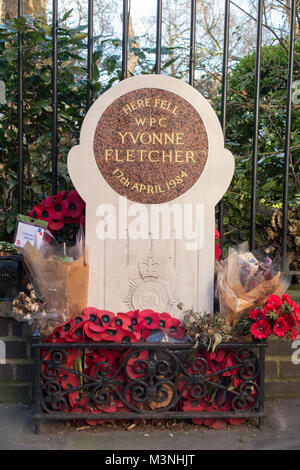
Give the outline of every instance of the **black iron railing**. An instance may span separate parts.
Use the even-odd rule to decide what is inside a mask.
[[[226,343],[219,345],[218,351],[224,351],[222,364],[212,365],[209,354],[201,344],[195,349],[193,343],[146,343],[142,344],[106,343],[40,343],[37,337],[33,346],[35,353],[36,371],[35,384],[36,402],[35,419],[38,433],[40,421],[65,420],[158,419],[208,419],[257,418],[260,424],[265,415],[264,408],[264,375],[265,343],[258,344]],[[116,361],[102,358],[104,353],[108,358],[113,351],[119,355]],[[203,399],[207,400],[209,395],[211,406],[203,407]],[[186,402],[195,409],[186,406]]]
[[[289,14],[290,22],[288,74],[284,155],[284,178],[282,204],[283,210],[282,239],[282,269],[286,272],[287,266],[288,201],[291,124],[292,92],[295,30],[296,8],[297,0],[290,0]],[[257,16],[256,20],[257,26],[256,59],[254,92],[254,111],[252,157],[251,210],[250,208],[251,221],[249,229],[251,250],[255,248],[256,221],[258,154],[259,119],[260,91],[260,75],[262,40],[263,15],[264,0],[257,0]],[[58,61],[57,38],[58,12],[58,0],[53,0],[52,5],[52,192],[57,193],[57,164],[58,152],[57,143],[58,139],[57,124],[58,114],[57,93],[57,67]],[[23,176],[24,170],[23,149],[23,36],[19,31],[18,36],[18,212],[23,213]],[[228,64],[228,55],[230,24],[230,3],[242,10],[240,6],[231,0],[224,0],[224,32],[222,78],[221,119],[224,136],[226,135],[226,115]],[[94,21],[93,0],[88,0],[88,28],[87,51],[87,110],[92,105],[92,91],[93,69],[92,65],[93,49],[93,25]],[[129,20],[129,0],[123,0],[122,79],[128,78]],[[191,11],[190,34],[189,69],[189,83],[194,86],[195,66],[196,10],[197,0],[191,0],[190,5]],[[158,75],[161,71],[162,12],[163,0],[157,0],[156,41],[156,54],[155,71]],[[224,237],[223,225],[224,211],[224,204],[221,200],[218,209],[218,226],[221,236],[221,245]],[[23,0],[18,0],[18,16],[23,16]]]

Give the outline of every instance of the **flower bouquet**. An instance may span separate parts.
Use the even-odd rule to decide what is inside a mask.
[[[24,308],[24,315],[20,315],[20,308],[16,315],[16,319],[28,321],[33,324],[33,320],[41,320],[38,324],[39,330],[43,336],[49,336],[55,327],[69,319],[81,313],[82,309],[86,307],[87,303],[88,281],[89,268],[85,260],[82,231],[79,231],[76,244],[68,249],[64,243],[63,246],[58,245],[53,237],[44,238],[41,248],[39,249],[27,242],[23,249],[24,262],[33,280],[37,293],[30,292],[16,301],[17,308],[19,300]],[[36,310],[32,311],[32,306],[27,302],[28,305],[24,306],[24,298],[30,298],[31,294],[35,297],[39,297],[41,301],[40,309],[36,305]],[[28,313],[35,314],[28,317]]]
[[[64,190],[56,194],[45,199],[31,210],[28,215],[33,218],[46,221],[48,222],[48,227],[51,232],[56,232],[62,229],[65,225],[72,224],[76,225],[80,224],[84,225],[85,221],[85,202],[80,197],[76,190],[72,190],[68,192]]]
[[[259,261],[252,252],[248,252],[244,243],[238,251],[231,251],[227,259],[217,264],[217,287],[216,291],[219,302],[220,314],[225,317],[228,325],[234,327],[239,321],[244,316],[259,305],[263,305],[266,301],[269,295],[276,295],[280,296],[284,293],[288,286],[288,282],[282,278],[280,271],[277,271],[270,258],[266,257],[263,261]]]
[[[300,306],[290,299],[289,295],[285,294],[280,297],[276,295],[270,295],[267,299],[266,303],[250,311],[248,315],[241,319],[236,325],[235,329],[236,333],[242,336],[251,334],[254,340],[265,340],[271,335],[275,335],[276,337],[288,340],[293,340],[297,338],[300,321]]]

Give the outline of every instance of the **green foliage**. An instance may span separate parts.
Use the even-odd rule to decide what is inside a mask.
[[[260,94],[258,157],[257,194],[257,243],[261,242],[266,220],[270,221],[271,208],[282,207],[282,202],[284,174],[284,155],[287,87],[288,51],[281,43],[270,46],[263,46],[262,51]],[[255,68],[255,51],[241,60],[229,74],[226,133],[226,146],[234,153],[236,166],[234,178],[225,198],[225,232],[227,232],[227,243],[239,242],[249,239],[251,192],[252,161],[253,151],[254,93]],[[300,105],[293,105],[292,114],[291,147],[289,190],[289,208],[294,208],[299,202],[300,183],[299,176],[300,146]],[[294,81],[300,78],[299,60],[300,56],[300,40],[296,39],[295,54]]]
[[[17,105],[18,99],[18,44],[17,40],[18,32],[23,32],[23,67],[24,71],[23,88],[24,140],[24,212],[27,213],[37,203],[51,194],[51,139],[52,117],[52,45],[51,28],[43,17],[34,19],[29,17],[6,21],[0,25],[0,80],[4,80],[6,87],[6,104],[0,105],[0,163],[1,176],[0,185],[0,239],[10,239],[15,226],[15,217],[17,213],[17,177],[18,155],[17,137],[18,127]],[[87,39],[86,26],[64,29],[63,22],[72,12],[68,11],[59,23],[57,32],[58,38],[58,190],[72,188],[67,170],[66,161],[68,150],[78,142],[80,127],[86,113],[87,99]],[[106,82],[101,86],[98,64],[107,40],[94,39],[98,41],[93,57],[94,80],[92,84],[94,98],[112,84],[114,79],[120,72],[114,56],[106,55],[104,62]]]

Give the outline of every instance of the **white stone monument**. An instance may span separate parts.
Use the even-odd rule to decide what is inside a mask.
[[[233,176],[234,162],[232,154],[224,148],[224,139],[218,118],[207,100],[191,86],[180,80],[160,75],[145,75],[127,79],[110,89],[98,98],[87,113],[82,125],[79,145],[72,148],[68,157],[68,168],[73,184],[86,203],[86,241],[87,255],[90,271],[88,305],[117,312],[130,310],[151,308],[159,312],[166,311],[181,318],[177,305],[181,301],[186,309],[213,311],[215,206],[227,189]]]

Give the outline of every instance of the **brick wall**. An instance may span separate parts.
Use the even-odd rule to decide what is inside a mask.
[[[25,324],[18,322],[11,318],[11,306],[9,302],[3,301],[0,304],[0,336],[1,346],[5,345],[5,364],[0,363],[0,402],[28,402],[32,400],[32,393],[34,373],[34,364],[31,352],[31,347],[30,328]]]
[[[296,349],[292,349],[292,342],[276,340],[271,340],[267,343],[269,344],[266,354],[266,368],[265,373],[266,377],[265,386],[265,391],[266,397],[300,397],[300,364],[297,365],[292,363],[292,355],[298,348],[299,352],[298,357],[300,360],[300,336],[298,336],[299,342]]]
[[[34,363],[31,351],[31,341],[30,330],[28,326],[16,321],[11,318],[11,302],[0,301],[0,341],[5,342],[6,352],[6,364],[0,364],[0,402],[28,402],[32,400],[33,394],[33,385]],[[266,353],[266,374],[265,392],[266,398],[281,397],[300,397],[300,365],[294,365],[291,360],[294,350],[291,342],[279,340],[270,340]],[[300,304],[300,289],[288,292],[292,298]],[[300,350],[300,341],[298,347]]]

